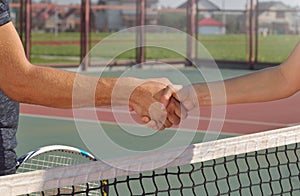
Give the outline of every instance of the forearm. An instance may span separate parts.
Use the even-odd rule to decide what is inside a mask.
[[[242,103],[261,102],[270,101],[287,97],[291,95],[295,92],[290,86],[288,81],[283,74],[280,66],[266,69],[247,75],[231,79],[226,80],[223,82],[217,82],[208,84],[196,84],[195,87],[198,96],[198,100],[200,105],[222,104],[237,104]],[[223,96],[225,99],[218,98],[214,99],[214,96]],[[227,94],[220,93],[218,92],[224,92]],[[225,86],[225,90],[221,91],[223,90]]]
[[[93,105],[92,101],[95,94],[95,92],[92,92],[92,85],[97,85],[97,80],[98,79],[84,76],[78,76],[74,73],[50,68],[34,66],[32,64],[26,73],[22,73],[17,77],[13,77],[15,81],[8,81],[6,86],[4,87],[4,91],[13,99],[19,102],[24,103],[34,104],[46,106],[51,107],[63,108],[67,108],[85,106],[89,106]],[[76,95],[72,94],[76,91]],[[74,88],[76,84],[77,88]],[[74,98],[77,101],[73,101]]]
[[[225,83],[227,99],[227,103],[230,104],[241,103],[260,102],[271,101],[281,99],[290,96],[295,93],[290,87],[289,82],[286,77],[282,74],[280,66],[262,70],[255,73],[244,76],[234,79],[226,81]]]
[[[111,104],[111,94],[115,86],[117,79],[111,78],[102,78],[90,77],[74,73],[51,68],[41,67],[35,66],[27,61],[21,42],[11,22],[1,27],[0,32],[0,37],[5,37],[5,39],[0,39],[0,58],[1,62],[0,71],[0,88],[11,98],[19,102],[26,103],[36,104],[53,107],[64,108],[92,106],[99,106]],[[125,99],[130,97],[126,93],[129,87],[133,90],[132,86],[136,85],[137,79],[128,78],[121,82],[123,87],[115,100],[116,104],[123,104],[128,103]]]
[[[111,105],[113,100],[117,105],[128,105],[130,96],[130,89],[134,90],[134,88],[142,81],[134,78],[123,78],[119,79],[115,78],[101,78],[86,76],[66,71],[49,68],[34,66],[32,65],[30,69],[25,73],[21,74],[18,78],[13,81],[8,82],[9,86],[7,90],[10,97],[20,102],[60,108],[71,108],[95,106],[100,106]]]

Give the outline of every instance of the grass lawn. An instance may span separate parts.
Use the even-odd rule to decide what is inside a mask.
[[[34,63],[50,63],[73,62],[78,63],[78,60],[70,59],[70,57],[79,57],[80,53],[80,33],[60,33],[56,36],[50,33],[32,33],[32,56],[31,61]],[[201,44],[210,54],[215,59],[245,61],[247,58],[247,47],[245,35],[240,34],[238,35],[207,35],[209,36],[200,35],[199,40]],[[259,40],[258,60],[261,62],[283,62],[300,39],[300,36],[292,35],[272,35],[274,36],[260,37]],[[186,43],[180,40],[185,40],[185,37],[178,37],[178,35],[173,35],[169,33],[163,34],[147,34],[146,38],[152,42],[156,41],[157,45],[161,45],[166,47],[177,48],[184,54],[186,50]],[[164,48],[152,47],[148,47],[146,50],[146,55],[148,59],[183,59],[182,55]],[[105,50],[101,51],[100,57],[105,57],[112,58],[121,42],[129,45],[134,48],[135,44],[134,36],[130,35],[129,37],[119,38],[108,44]],[[105,33],[92,33],[91,36],[92,43],[91,47],[93,48],[96,44],[111,34]],[[135,50],[133,49],[119,54],[118,59],[135,59]],[[198,54],[203,54],[203,49],[200,47]],[[52,55],[54,58],[47,58]]]

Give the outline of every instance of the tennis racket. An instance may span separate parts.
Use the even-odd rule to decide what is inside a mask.
[[[31,171],[48,169],[58,167],[85,163],[93,161],[97,161],[97,159],[91,154],[83,150],[74,147],[61,145],[54,145],[50,146],[46,146],[30,152],[18,158],[17,163],[17,173],[29,172]],[[70,187],[65,187],[54,190],[47,190],[42,194],[51,195],[65,194],[82,193],[86,193],[87,188],[94,190],[89,192],[89,195],[107,195],[108,191],[107,187],[104,185],[107,185],[107,180],[102,180],[104,181],[78,185]],[[41,193],[35,193],[32,195],[41,195]]]

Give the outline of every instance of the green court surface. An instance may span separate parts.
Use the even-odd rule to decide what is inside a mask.
[[[47,145],[67,145],[77,147],[89,151],[89,150],[81,139],[73,120],[69,120],[28,116],[21,116],[20,121],[20,127],[17,134],[18,144],[16,150],[18,155],[20,156],[28,152]],[[196,132],[170,129],[160,132],[156,132],[152,135],[148,137],[139,137],[124,131],[121,127],[116,124],[108,123],[101,123],[101,125],[109,137],[115,143],[128,149],[143,151],[154,149],[173,139],[174,134],[182,134],[182,137],[192,138],[191,143],[197,143],[202,141],[206,133],[204,132]],[[98,130],[94,127],[99,125],[95,122],[82,122],[86,124],[87,134],[89,134],[93,137],[93,133],[97,134]],[[120,156],[127,156],[123,154],[122,155],[111,152],[107,146],[102,146],[103,150],[107,152],[106,155],[111,156],[105,158],[114,158]],[[133,130],[137,131],[140,127],[133,125],[125,125],[128,130]],[[232,136],[232,134],[224,135],[215,135],[216,137],[221,138]],[[101,143],[101,138],[97,137],[94,137],[100,141],[91,141]],[[176,144],[181,145],[179,140]],[[144,132],[148,130],[143,129]]]

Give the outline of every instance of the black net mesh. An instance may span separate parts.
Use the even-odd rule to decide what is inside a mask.
[[[225,157],[204,162],[164,169],[152,171],[130,176],[120,177],[113,179],[101,181],[97,183],[88,183],[80,188],[76,186],[62,189],[57,189],[51,194],[50,191],[42,193],[46,195],[138,195],[233,195],[295,195],[300,194],[300,163],[299,159],[300,153],[299,144],[293,144],[249,153]]]

